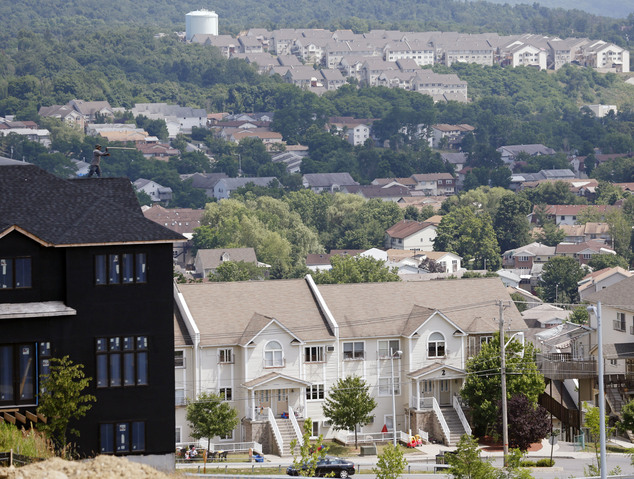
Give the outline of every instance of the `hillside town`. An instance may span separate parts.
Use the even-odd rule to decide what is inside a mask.
[[[176,34],[178,47],[213,55],[222,67],[266,83],[226,85],[222,105],[161,98],[137,91],[130,101],[117,102],[114,97],[64,95],[29,112],[0,116],[0,315],[4,340],[0,342],[0,424],[50,431],[58,417],[41,411],[59,360],[69,358],[85,372],[89,407],[65,425],[63,439],[52,438],[48,448],[57,452],[71,442],[76,456],[119,455],[167,471],[203,460],[254,463],[273,457],[293,471],[308,464],[295,447],[312,440],[311,458],[321,451],[323,440],[360,456],[380,457],[392,443],[412,453],[459,451],[470,438],[500,449],[505,468],[509,454],[548,444],[585,452],[586,443],[626,448],[634,444],[634,130],[629,50],[604,40],[525,34],[327,30],[250,28],[235,36],[219,34],[217,13],[201,10],[186,14],[186,31]],[[491,92],[503,84],[517,90],[508,73],[527,86],[536,71],[546,83],[559,73],[573,79],[544,94],[568,98],[556,107]],[[344,422],[336,400],[372,405],[352,423]],[[225,411],[206,425],[194,412],[210,404]],[[595,412],[605,415],[600,439],[590,425]],[[437,456],[427,472],[454,467]],[[522,417],[538,426],[518,438]],[[7,96],[29,86],[7,82]]]

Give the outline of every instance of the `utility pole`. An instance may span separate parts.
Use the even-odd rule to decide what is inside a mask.
[[[598,396],[599,416],[600,444],[600,475],[601,479],[607,478],[607,469],[606,438],[605,415],[605,403],[603,349],[601,303],[599,300],[596,307],[592,306],[588,306],[587,311],[595,313],[597,321],[598,371],[598,375],[599,397]]]
[[[507,402],[506,373],[505,343],[504,326],[504,306],[502,300],[499,300],[499,324],[500,346],[501,361],[500,365],[501,375],[501,392],[502,414],[503,447],[504,461],[504,467],[506,467],[508,463],[508,425]]]

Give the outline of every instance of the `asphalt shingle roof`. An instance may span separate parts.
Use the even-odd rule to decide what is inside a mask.
[[[0,237],[14,227],[23,230],[45,244],[52,246],[131,243],[172,242],[185,240],[182,236],[145,218],[142,213],[128,178],[62,179],[33,165],[0,165]]]

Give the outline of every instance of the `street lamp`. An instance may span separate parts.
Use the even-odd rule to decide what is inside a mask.
[[[395,351],[391,350],[390,361],[391,359],[391,378],[392,400],[392,408],[393,416],[392,414],[393,438],[393,445],[395,448],[397,444],[396,433],[396,414],[395,391],[395,384],[394,367],[393,362],[394,358],[400,359],[403,351]]]
[[[604,379],[603,349],[602,340],[601,303],[599,300],[596,306],[588,306],[587,311],[596,315],[597,322],[598,364],[599,402],[599,418],[600,440],[600,475],[601,479],[605,479],[607,474],[606,455],[606,439],[605,416],[605,402]]]

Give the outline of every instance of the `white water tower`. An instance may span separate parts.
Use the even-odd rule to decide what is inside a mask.
[[[186,41],[191,41],[192,37],[197,34],[218,35],[218,16],[214,11],[210,11],[203,9],[197,11],[193,11],[186,14]]]

